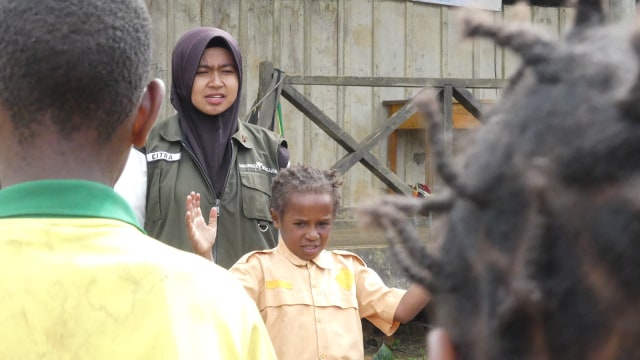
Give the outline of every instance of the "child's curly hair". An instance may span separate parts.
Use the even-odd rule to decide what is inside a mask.
[[[460,359],[640,359],[640,198],[640,30],[629,31],[623,26],[605,25],[602,7],[597,0],[585,0],[578,3],[574,27],[559,41],[547,40],[528,27],[497,25],[466,16],[463,22],[466,35],[487,37],[519,54],[523,63],[498,102],[485,115],[486,123],[477,133],[464,156],[462,168],[455,168],[447,158],[439,130],[441,116],[437,100],[422,93],[413,101],[429,122],[429,132],[438,170],[448,189],[430,198],[388,197],[361,209],[368,224],[384,229],[391,244],[391,250],[411,278],[433,292],[436,322],[450,333]],[[436,235],[441,244],[437,255],[426,251],[406,215],[437,213],[446,231]]]
[[[273,180],[272,185],[272,194],[270,202],[270,206],[276,213],[281,214],[285,211],[290,196],[297,194],[309,193],[318,194],[329,194],[333,200],[334,217],[341,205],[341,194],[340,189],[343,182],[341,177],[335,169],[323,170],[306,165],[297,165],[284,169],[280,170]]]

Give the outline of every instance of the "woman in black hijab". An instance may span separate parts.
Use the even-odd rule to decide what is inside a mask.
[[[217,236],[212,255],[216,262],[227,269],[246,252],[274,247],[277,243],[277,231],[273,228],[269,211],[272,179],[279,169],[287,166],[289,157],[284,138],[267,129],[238,120],[243,75],[240,49],[234,38],[224,30],[208,27],[191,29],[179,39],[172,53],[171,103],[178,113],[158,123],[150,133],[144,152],[146,156],[146,199],[144,227],[150,235],[168,244],[187,251],[193,251],[185,226],[185,199],[192,191],[200,194],[201,209],[208,213],[211,208],[217,208]]]

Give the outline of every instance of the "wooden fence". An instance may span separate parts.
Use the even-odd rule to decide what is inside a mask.
[[[283,78],[275,85],[279,88],[277,92],[344,149],[348,152],[331,167],[342,174],[346,173],[352,166],[359,162],[393,191],[397,193],[410,194],[412,189],[370,151],[376,145],[382,140],[387,139],[389,135],[414,114],[415,110],[409,101],[360,142],[342,128],[321,109],[294,87],[298,85],[358,86],[363,87],[434,87],[440,94],[441,106],[443,113],[443,135],[446,143],[451,144],[452,139],[453,119],[452,105],[454,99],[481,122],[482,104],[473,95],[469,89],[500,89],[506,85],[506,80],[498,79],[422,78],[394,77],[321,76],[290,76],[285,73]],[[267,61],[260,64],[260,83],[258,91],[258,100],[274,94],[273,84],[269,84],[275,71],[281,72]]]

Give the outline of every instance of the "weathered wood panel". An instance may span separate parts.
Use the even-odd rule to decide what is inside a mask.
[[[360,1],[348,1],[343,4],[344,13],[341,31],[344,35],[342,41],[345,46],[340,46],[343,50],[340,64],[343,76],[372,76],[371,65],[373,61],[373,55],[370,50],[373,46],[373,9],[370,2]],[[366,87],[343,87],[342,116],[341,120],[344,129],[360,141],[374,129],[374,121],[364,121],[363,117],[367,116],[372,113],[373,106],[371,102],[373,89]],[[343,203],[352,204],[366,197],[374,186],[381,187],[359,163],[344,177],[344,187],[352,190],[343,193]],[[339,157],[347,154],[343,149],[339,149]]]
[[[162,78],[170,87],[170,57],[175,40],[186,31],[197,26],[215,26],[225,29],[237,38],[243,50],[245,77],[243,84],[244,94],[242,101],[243,115],[247,114],[257,95],[259,63],[266,59],[290,75],[373,76],[432,78],[492,78],[503,79],[511,75],[520,62],[515,55],[483,39],[465,40],[461,38],[456,21],[457,8],[402,0],[147,0],[154,24],[154,60],[153,75]],[[417,86],[408,86],[403,88],[323,85],[294,85],[359,142],[389,117],[382,101],[408,99],[420,90]],[[292,163],[307,163],[321,167],[329,167],[345,155],[346,151],[284,100],[282,104],[285,137],[289,140]],[[423,145],[424,134],[418,131],[404,131],[398,136],[397,173],[409,185],[429,179],[429,157]],[[497,21],[511,20],[519,16],[556,37],[571,21],[573,10],[549,8],[532,8],[518,15],[513,7],[505,7],[503,11],[489,14]],[[384,191],[387,187],[359,164],[346,173],[343,194],[345,207],[355,206],[375,193]],[[631,0],[614,0],[617,18],[630,18]],[[478,99],[496,99],[500,90],[472,90]],[[387,149],[384,143],[371,150],[385,163]],[[161,116],[173,114],[167,93]]]
[[[274,44],[276,48],[273,61],[275,66],[290,74],[305,74],[305,54],[304,50],[305,36],[305,3],[297,0],[280,0],[278,24],[276,28],[280,31],[274,33]],[[282,101],[282,107],[284,127],[284,134],[288,141],[292,164],[303,163],[305,159],[304,134],[307,127],[313,126],[300,112],[296,110],[286,101]],[[297,91],[304,92],[302,86],[296,86]]]
[[[406,76],[413,77],[443,77],[443,61],[441,52],[443,31],[443,27],[441,22],[443,7],[438,5],[409,3],[407,5],[407,39]],[[434,169],[428,149],[425,145],[425,131],[401,131],[398,135],[399,151],[396,152],[402,154],[404,161],[397,163],[397,173],[401,175],[410,186],[416,183],[429,183],[433,182]],[[405,98],[411,98],[422,89],[416,88],[406,89]]]
[[[336,75],[338,71],[338,40],[339,29],[337,25],[339,2],[334,0],[314,0],[305,2],[305,39],[303,44],[305,51],[305,73],[309,73],[321,75]],[[337,159],[337,151],[338,147],[332,139],[317,127],[313,126],[305,126],[304,142],[293,145],[304,146],[305,154],[301,162],[308,163],[323,168],[329,168]],[[337,116],[337,88],[333,86],[307,86],[304,93],[330,117],[342,125]]]
[[[398,3],[387,1],[373,1],[373,26],[372,31],[373,35],[372,54],[372,76],[404,76],[406,64],[407,34],[406,12],[405,3],[400,7]],[[382,105],[385,100],[401,99],[405,97],[404,89],[379,87],[373,89],[372,100],[372,113],[369,118],[373,121],[371,126],[375,127],[383,123],[388,117],[387,111]],[[387,147],[385,143],[378,147],[374,148],[372,152],[382,159],[386,159]],[[387,188],[376,180],[373,188],[361,190],[370,193],[383,191]],[[405,151],[400,151],[397,158],[398,163],[405,164]],[[368,117],[364,114],[358,121],[364,121]],[[406,178],[403,173],[400,178]]]
[[[242,40],[241,46],[243,56],[245,81],[244,82],[244,95],[242,99],[245,109],[251,106],[257,94],[257,84],[256,82],[259,77],[259,64],[261,60],[273,58],[273,31],[275,19],[273,9],[273,1],[239,1],[240,7],[240,17],[239,22],[241,26],[239,30],[239,34],[231,34]]]
[[[165,83],[167,89],[162,107],[160,111],[161,117],[170,112],[171,105],[169,103],[169,83],[171,68],[170,49],[167,48],[167,42],[166,38],[169,30],[168,16],[171,4],[165,0],[152,0],[146,2],[152,16],[153,42],[153,55],[152,72],[151,76],[162,79]]]

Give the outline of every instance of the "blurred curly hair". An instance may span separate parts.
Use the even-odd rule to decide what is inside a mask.
[[[0,5],[0,102],[10,115],[13,125],[19,132],[21,141],[28,139],[43,121],[49,121],[65,136],[91,129],[98,132],[100,141],[107,143],[118,125],[131,115],[142,95],[150,73],[151,52],[150,18],[143,0],[23,0],[15,1],[1,0]]]
[[[457,168],[449,159],[441,138],[439,104],[433,95],[419,94],[413,101],[429,124],[429,134],[439,174],[446,184],[446,190],[426,200],[391,195],[362,208],[363,220],[385,231],[394,256],[402,265],[410,278],[432,291],[436,324],[448,330],[460,359],[640,359],[640,230],[640,83],[639,79],[640,29],[605,23],[602,5],[594,0],[578,2],[574,26],[560,41],[548,39],[527,26],[493,24],[473,15],[462,18],[465,35],[486,37],[518,54],[523,63],[498,102],[484,113],[484,124],[477,132]],[[435,253],[427,251],[409,219],[412,215],[435,213],[444,231],[435,235],[440,246]]]

